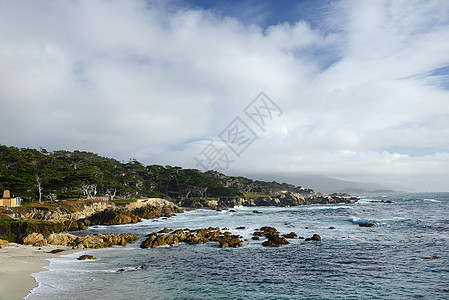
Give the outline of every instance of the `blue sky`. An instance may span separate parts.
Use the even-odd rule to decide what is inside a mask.
[[[144,163],[198,168],[195,158],[211,148],[211,144],[233,161],[223,172],[227,174],[270,173],[291,176],[298,174],[321,174],[347,180],[366,181],[430,191],[448,191],[449,163],[449,2],[444,0],[352,1],[160,1],[156,0],[22,1],[2,0],[0,6],[0,99],[3,124],[16,124],[0,130],[0,143],[10,146],[91,151],[121,160],[135,158]],[[282,115],[269,119],[261,131],[244,110],[263,91],[282,111]],[[223,138],[223,131],[237,118],[258,137],[237,157]]]

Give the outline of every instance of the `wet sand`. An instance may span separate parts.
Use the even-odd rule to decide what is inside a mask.
[[[35,279],[30,275],[42,271],[47,271],[42,267],[50,265],[47,259],[57,257],[79,251],[66,246],[55,246],[33,247],[33,246],[10,243],[8,247],[0,249],[0,300],[9,300],[22,299],[28,295],[31,290],[37,286]],[[55,249],[64,249],[65,251],[54,254],[48,252]]]

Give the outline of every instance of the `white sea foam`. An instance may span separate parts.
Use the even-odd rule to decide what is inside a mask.
[[[427,198],[423,199],[424,201],[435,202],[441,202],[441,201],[434,199],[430,198]]]
[[[349,209],[353,210],[354,208],[350,206],[339,205],[337,206],[328,206],[322,205],[324,206],[304,206],[304,209],[307,210],[328,210],[345,209]]]

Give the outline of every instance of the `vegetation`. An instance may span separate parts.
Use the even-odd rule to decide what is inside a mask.
[[[153,165],[145,166],[134,159],[124,163],[89,152],[79,151],[59,151],[49,152],[44,149],[37,150],[33,149],[11,147],[0,145],[0,192],[8,188],[13,194],[22,198],[28,202],[53,201],[72,198],[84,198],[91,199],[105,197],[109,199],[129,199],[143,197],[191,198],[224,197],[231,197],[242,196],[246,193],[269,194],[279,193],[280,190],[299,191],[299,187],[284,183],[256,181],[242,177],[230,177],[215,171],[202,172],[195,169],[184,169],[180,167]]]

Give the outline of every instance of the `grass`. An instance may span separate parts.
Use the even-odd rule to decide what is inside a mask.
[[[135,202],[137,202],[138,199],[118,199],[116,200],[111,200],[111,202],[117,205],[124,205],[129,204]]]
[[[276,197],[280,195],[281,194],[266,194],[250,193],[244,193],[244,198],[247,200],[263,197],[265,198],[270,197]]]

